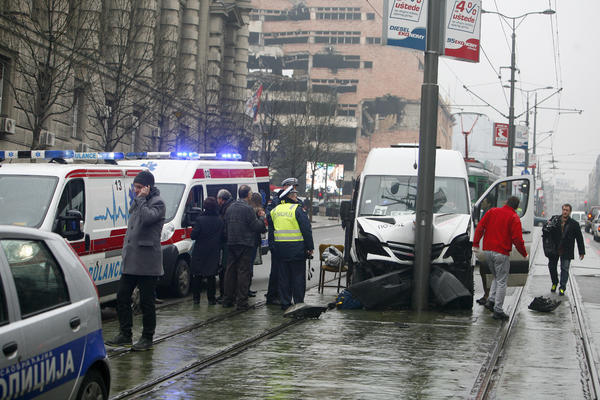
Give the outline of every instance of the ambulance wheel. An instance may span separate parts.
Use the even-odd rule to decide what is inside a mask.
[[[185,259],[181,258],[177,262],[174,275],[173,284],[173,288],[174,292],[177,297],[184,297],[188,295],[190,287],[190,269],[188,264]]]
[[[102,376],[99,371],[92,369],[87,372],[84,378],[83,382],[80,388],[77,396],[77,400],[96,400],[101,399],[106,400],[108,397],[108,391],[106,385]]]

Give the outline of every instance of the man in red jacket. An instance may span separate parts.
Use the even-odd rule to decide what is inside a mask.
[[[511,196],[503,207],[490,209],[478,223],[473,242],[473,247],[478,249],[480,240],[483,236],[483,249],[488,266],[494,277],[492,282],[488,299],[485,307],[494,312],[493,319],[508,320],[509,316],[505,314],[502,308],[506,292],[507,282],[510,266],[509,256],[513,244],[522,256],[527,258],[527,253],[522,235],[522,228],[520,219],[516,212],[520,202],[519,198]]]

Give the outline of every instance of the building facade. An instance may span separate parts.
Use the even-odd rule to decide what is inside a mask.
[[[214,0],[2,0],[0,4],[0,149],[60,149],[124,151],[164,150],[214,151],[246,139],[251,122],[243,113],[247,82],[249,2],[241,0],[218,1]]]
[[[383,0],[343,0],[252,0],[253,9],[250,14],[250,45],[249,70],[290,77],[304,81],[311,92],[335,93],[337,97],[337,118],[334,148],[328,152],[328,158],[322,161],[344,165],[344,194],[350,194],[351,181],[359,175],[370,149],[398,143],[418,143],[419,137],[420,96],[423,77],[423,53],[381,45]],[[448,111],[442,104],[439,111],[437,144],[442,148],[451,148],[452,120]],[[262,83],[265,89],[263,97],[269,94],[269,82],[256,79],[255,85]]]

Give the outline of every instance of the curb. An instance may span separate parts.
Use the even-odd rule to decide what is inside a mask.
[[[313,230],[317,229],[321,229],[333,227],[340,226],[341,228],[341,223],[342,222],[338,223],[326,225],[313,226],[312,228]]]

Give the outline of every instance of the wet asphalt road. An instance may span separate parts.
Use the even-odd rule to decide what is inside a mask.
[[[171,380],[141,397],[150,399],[315,398],[395,398],[468,398],[481,367],[493,347],[501,325],[482,307],[475,304],[472,312],[425,312],[420,315],[407,311],[390,311],[334,310],[324,313],[319,320],[311,320],[295,325],[280,335],[260,343],[236,356],[195,373]],[[529,398],[588,398],[577,334],[568,304],[569,292],[557,310],[547,315],[527,310],[528,303],[537,295],[549,295],[549,277],[541,249],[535,256],[530,284],[519,309],[515,332],[504,353],[493,395],[498,399]],[[110,360],[113,376],[112,395],[171,371],[196,359],[204,357],[286,321],[277,306],[265,306],[175,337],[157,344],[151,352],[122,354]],[[580,284],[586,312],[596,323],[590,325],[594,336],[600,338],[599,295],[593,290],[600,259],[600,244],[587,240],[588,257],[582,262],[575,260],[572,271],[578,282],[594,282]],[[208,306],[205,300],[197,307],[188,299],[180,304],[163,308],[158,313],[157,336],[188,324],[231,311],[218,306]],[[343,243],[342,231],[340,227],[315,230],[315,244],[327,242]],[[329,288],[321,295],[314,288],[307,293],[306,303],[325,304],[335,299],[336,288]],[[253,288],[259,290],[258,300],[262,300],[268,277],[268,266],[256,266]],[[105,321],[104,336],[110,338],[117,330],[117,321]],[[506,303],[507,312],[514,306],[515,289],[509,288]],[[315,286],[318,279],[318,260],[313,278]],[[137,330],[142,323],[138,315],[134,323]],[[482,290],[476,286],[476,299]]]

